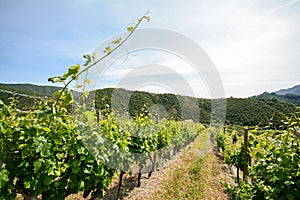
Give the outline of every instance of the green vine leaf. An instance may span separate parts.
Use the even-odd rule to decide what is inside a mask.
[[[80,84],[76,84],[75,87],[77,89],[82,88],[84,86]]]
[[[5,184],[5,183],[9,181],[9,176],[8,178],[9,174],[9,171],[5,169],[0,169],[0,190]]]
[[[114,40],[110,43],[116,44],[120,43],[122,39],[123,38],[118,38]]]
[[[132,26],[128,26],[130,27],[127,27],[127,30],[130,32],[132,32],[136,29]]]
[[[88,66],[88,65],[92,60],[92,56],[88,54],[84,55],[83,54],[83,58],[87,59],[86,60],[85,64],[84,65],[84,66]]]
[[[48,78],[48,81],[54,83],[63,82],[66,80],[64,79],[63,78],[59,76],[54,76],[56,77],[52,77]]]
[[[75,80],[77,80],[78,76],[78,74],[80,71],[80,65],[79,64],[69,67],[68,71],[66,71],[68,72],[64,74],[62,78],[64,79],[62,80],[66,80],[69,76],[70,77]]]
[[[85,82],[86,84],[90,84],[90,82],[91,80],[87,78],[86,77]]]
[[[38,160],[34,162],[34,172],[36,172],[41,168],[43,161],[43,159],[38,159]]]
[[[108,54],[109,54],[113,51],[112,50],[110,46],[108,46],[106,47],[104,52]]]
[[[66,98],[65,96],[64,102],[68,105],[73,103],[73,97],[72,93],[70,89],[67,89],[66,94]]]

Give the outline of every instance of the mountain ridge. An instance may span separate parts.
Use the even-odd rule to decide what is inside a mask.
[[[259,95],[253,96],[253,98],[255,98],[267,100],[275,100],[273,99],[280,101],[289,103],[293,104],[297,106],[300,106],[300,95],[292,94],[287,94],[281,95],[274,93],[276,92],[268,93],[270,92],[265,92]]]
[[[50,96],[56,91],[60,89],[62,89],[62,87],[54,86],[42,85],[38,85],[27,83],[18,83],[14,84],[0,83],[0,89],[13,92],[18,93],[35,96]]]
[[[300,84],[299,84],[297,85],[296,85],[292,87],[284,89],[280,89],[280,90],[273,92],[279,95],[283,95],[290,94],[300,95]]]
[[[96,90],[95,101],[96,109],[103,110],[107,104],[112,108],[112,96],[117,94],[117,100],[113,98],[114,102],[118,101],[122,113],[128,112],[132,116],[140,115],[139,114],[144,106],[146,104],[157,113],[161,116],[170,116],[174,119],[179,120],[187,120],[191,119],[208,125],[213,120],[212,107],[212,100],[210,99],[190,97],[172,94],[163,94],[138,91],[131,91],[123,89],[113,88],[102,89]],[[298,109],[296,105],[274,98],[236,98],[232,97],[230,98],[226,98],[227,104],[226,115],[226,119],[225,124],[235,124],[245,126],[267,126],[270,122],[275,127],[279,128],[282,122],[290,115]],[[0,84],[0,89],[13,90],[18,93],[22,92],[29,95],[50,96],[51,92],[60,89],[60,87],[52,86],[36,86],[32,84],[19,84],[15,87],[11,84]],[[19,97],[20,106],[26,105],[29,109],[34,99],[24,96]],[[0,99],[2,99],[4,103],[9,103],[9,98],[15,95],[6,93],[0,91]],[[182,112],[182,103],[186,106],[184,112]],[[198,114],[195,109],[200,109]],[[37,91],[33,89],[37,87]],[[154,107],[158,105],[161,107]],[[125,105],[123,100],[125,99]]]

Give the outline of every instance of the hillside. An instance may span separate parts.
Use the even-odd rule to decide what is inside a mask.
[[[112,106],[111,99],[113,93],[114,95],[113,103],[114,112],[121,113],[127,112],[132,116],[138,115],[141,111],[145,103],[152,113],[157,113],[162,117],[172,118],[178,120],[191,120],[207,124],[209,124],[211,120],[211,99],[196,98],[171,94],[159,94],[137,91],[130,91],[123,89],[106,88],[106,89],[97,90],[95,98],[96,106],[97,109],[103,110],[106,104]],[[265,126],[269,124],[271,118],[274,126],[278,128],[281,124],[281,120],[285,120],[285,118],[296,110],[298,107],[290,103],[284,102],[278,98],[269,98],[270,94],[266,94],[253,98],[227,98],[226,124],[232,124],[254,126],[256,125]],[[42,96],[45,95],[50,96],[52,92],[57,90],[60,88],[49,86],[39,86],[28,84],[0,84],[0,89],[11,90],[20,93]],[[26,107],[33,103],[33,99],[25,96],[19,96],[18,98],[21,106]],[[14,95],[0,91],[0,97],[5,103],[9,102],[8,98]],[[299,104],[296,94],[294,101]],[[289,97],[291,100],[291,95],[284,95],[285,97]],[[272,93],[271,96],[281,96]],[[183,104],[185,110],[181,110]]]
[[[300,85],[296,85],[296,86],[289,88],[285,89],[281,89],[273,93],[275,93],[279,95],[291,94],[300,95]]]
[[[1,91],[1,88],[0,90],[0,98],[5,104],[9,104],[11,98],[13,98],[13,97],[17,99],[19,103],[19,105],[18,107],[23,110],[28,110],[26,109],[32,107],[32,106],[34,103],[34,99],[27,96],[14,95],[14,94],[6,92]]]
[[[156,104],[161,105],[161,109],[157,109],[156,112],[162,115],[166,112],[166,116],[171,116],[177,120],[184,119],[182,120],[193,119],[193,121],[198,121],[205,124],[209,124],[211,117],[211,99],[206,99],[181,96],[177,96],[173,94],[158,94],[136,91],[135,92],[122,89],[118,89],[108,88],[109,89],[98,90],[96,94],[96,106],[100,109],[104,109],[104,105],[107,104],[111,106],[111,99],[113,91],[116,97],[114,100],[114,104],[119,106],[112,106],[119,112],[129,112],[131,116],[137,115],[140,111],[146,102],[151,109]],[[226,124],[232,124],[252,126],[258,125],[263,126],[267,126],[272,121],[274,128],[278,128],[281,124],[281,120],[285,120],[285,117],[293,113],[298,108],[295,105],[277,100],[263,100],[256,98],[227,98]],[[183,115],[181,112],[180,102],[187,106]],[[124,102],[129,102],[129,108],[124,103]],[[195,112],[199,107],[200,113]],[[194,103],[196,100],[198,103]],[[198,108],[194,106],[198,106]]]
[[[246,126],[254,126],[258,125],[262,127],[262,126],[266,126],[271,122],[278,128],[281,124],[281,120],[285,119],[285,116],[289,115],[296,110],[296,106],[289,104],[282,103],[281,101],[274,102],[273,104],[268,103],[268,102],[257,99],[251,98],[228,98],[227,101],[227,105],[226,124],[234,124]]]
[[[211,103],[209,99],[205,99],[189,97],[171,94],[159,94],[137,91],[130,91],[121,89],[105,88],[107,89],[97,90],[96,95],[96,107],[102,110],[105,104],[112,106],[111,99],[114,93],[113,105],[114,111],[120,113],[128,112],[132,116],[138,115],[146,103],[152,112],[153,113],[157,113],[161,116],[172,116],[173,119],[179,120],[183,119],[184,120],[191,119],[194,121],[200,121],[205,123],[209,123],[210,117]],[[201,112],[199,113],[195,112],[198,108],[200,104]],[[181,103],[185,109],[182,113],[181,107]]]
[[[14,92],[24,94],[36,96],[51,96],[53,93],[54,92],[62,88],[54,86],[42,86],[31,84],[8,84],[0,83],[0,89]]]
[[[266,100],[267,104],[269,101],[269,103],[275,101],[280,101],[297,105],[298,106],[300,106],[300,95],[292,94],[288,94],[280,95],[275,93],[271,93],[265,92],[261,94],[254,97],[255,98],[262,99]]]

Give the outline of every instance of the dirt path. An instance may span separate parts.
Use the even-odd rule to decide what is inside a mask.
[[[199,140],[196,139],[195,142],[191,143],[185,150],[183,150],[172,160],[166,166],[159,170],[152,173],[152,177],[148,178],[148,174],[143,174],[141,180],[141,187],[135,187],[137,183],[137,175],[133,176],[125,175],[121,191],[120,192],[121,199],[128,200],[147,199],[175,199],[168,196],[168,184],[172,184],[172,176],[174,175],[174,171],[179,170],[185,171],[187,163],[187,159],[191,153],[194,154],[201,155],[205,151],[207,151],[201,167],[201,174],[199,174],[199,181],[201,181],[201,197],[195,199],[229,199],[223,190],[224,186],[220,183],[222,179],[228,182],[234,183],[233,175],[230,172],[228,166],[224,162],[222,155],[219,152],[217,148],[212,146],[209,150],[204,150],[199,148]],[[117,192],[118,182],[115,181],[110,190],[105,195],[103,199],[106,200],[115,200]],[[185,175],[189,177],[189,174]]]
[[[137,174],[132,175],[126,174],[123,177],[123,182],[122,187],[120,191],[120,199],[128,200],[143,199],[150,199],[153,193],[158,190],[163,182],[165,175],[171,170],[173,165],[179,160],[181,155],[188,149],[190,145],[189,144],[186,148],[182,149],[173,156],[171,160],[164,160],[164,164],[163,167],[159,168],[151,174],[151,177],[148,177],[148,173],[142,174],[141,181],[141,186],[136,188],[137,182]],[[117,193],[118,189],[118,181],[119,180],[115,179],[112,184],[110,188],[106,193],[103,198],[103,200],[116,200]]]

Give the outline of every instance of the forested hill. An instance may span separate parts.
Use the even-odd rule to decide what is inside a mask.
[[[211,114],[211,99],[196,98],[169,94],[158,94],[120,89],[107,88],[107,89],[96,90],[96,107],[99,109],[103,109],[106,104],[111,106],[111,98],[113,93],[116,98],[112,100],[118,107],[119,111],[124,112],[129,112],[132,117],[139,114],[144,105],[147,104],[149,109],[154,113],[158,113],[162,116],[170,116],[178,120],[184,119],[182,120],[193,119],[191,120],[207,124],[210,122]],[[281,120],[285,120],[287,116],[294,112],[298,107],[295,105],[276,99],[242,98],[226,98],[227,102],[226,123],[252,126],[257,125],[263,126],[268,125],[271,119],[274,126],[279,127],[281,124]],[[48,96],[54,91],[61,89],[57,87],[45,86],[37,86],[26,84],[22,88],[22,84],[18,84],[18,88],[11,86],[13,85],[0,84],[0,89],[5,90],[11,90],[20,93],[41,96],[45,95]],[[33,102],[32,98],[24,96],[19,96],[21,106],[28,106]],[[0,90],[0,99],[6,103],[8,103],[8,98],[14,95]],[[181,111],[180,103],[185,104],[185,112]],[[199,109],[200,113],[194,112]],[[40,88],[36,90],[36,92],[34,88]]]
[[[56,91],[62,88],[59,87],[51,86],[43,86],[31,84],[8,84],[0,83],[0,90],[4,90],[18,93],[35,96],[50,96]]]
[[[265,92],[259,95],[253,97],[255,98],[262,99],[270,101],[280,101],[294,104],[298,106],[300,106],[300,85],[297,85],[290,88],[285,89],[281,89],[277,91],[270,93],[269,92]]]
[[[269,100],[276,101],[276,100],[290,103],[294,104],[298,106],[300,106],[300,95],[292,94],[288,94],[280,95],[275,93],[271,93],[265,92],[259,95],[255,96],[255,98]]]
[[[107,104],[111,106],[111,100],[112,94],[117,97],[112,100],[123,109],[127,106],[121,104],[125,102],[129,102],[129,106],[128,110],[122,110],[128,112],[133,116],[139,113],[145,103],[147,103],[150,108],[155,104],[161,105],[164,109],[157,109],[156,112],[163,112],[165,111],[174,117],[180,120],[180,115],[184,119],[192,119],[195,121],[199,121],[206,124],[210,122],[211,112],[211,100],[207,99],[179,96],[172,94],[158,94],[136,91],[135,92],[122,89],[118,89],[108,88],[109,89],[98,90],[96,94],[96,104],[99,109],[104,109],[104,105]],[[271,121],[274,126],[278,127],[282,124],[281,120],[285,120],[287,116],[295,112],[298,107],[295,105],[277,100],[268,100],[253,98],[227,98],[227,103],[226,124],[235,124],[253,126],[257,125],[264,126],[268,125]],[[188,110],[184,116],[181,115],[180,102],[183,102]],[[197,114],[195,106],[199,106],[200,115]],[[195,105],[195,100],[199,103]]]
[[[8,84],[0,83],[0,98],[4,103],[8,104],[9,102],[9,98],[12,97],[17,97],[18,101],[20,105],[18,106],[22,109],[26,109],[31,107],[34,102],[35,98],[32,97],[43,97],[48,96],[46,97],[51,97],[54,92],[62,88],[58,87],[52,86],[43,86],[31,84]]]

